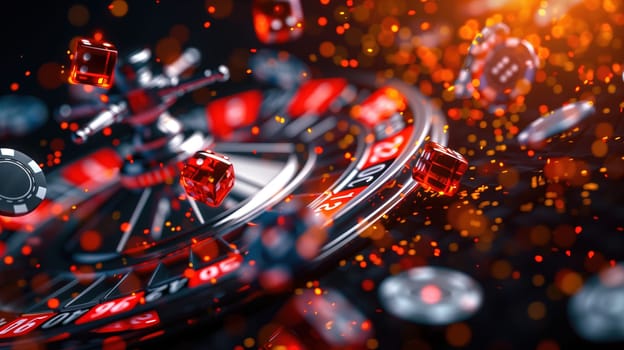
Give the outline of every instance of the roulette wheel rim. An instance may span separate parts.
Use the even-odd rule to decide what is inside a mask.
[[[233,246],[223,235],[216,237],[207,233],[196,235],[199,230],[210,231],[201,226],[177,236],[183,243],[158,251],[143,260],[132,260],[128,263],[98,270],[96,261],[74,261],[61,268],[53,268],[54,277],[88,281],[79,293],[74,292],[68,302],[59,297],[59,291],[39,296],[36,303],[25,309],[9,310],[0,326],[0,343],[42,341],[61,344],[101,345],[102,338],[90,344],[88,337],[98,333],[118,335],[128,341],[143,340],[146,333],[159,335],[146,325],[148,331],[137,329],[110,329],[111,325],[126,325],[139,317],[156,315],[158,327],[171,325],[176,320],[187,318],[205,308],[216,309],[218,314],[228,307],[231,298],[233,305],[262,289],[253,283],[240,283],[238,267],[245,262],[246,251]],[[355,196],[358,200],[348,202],[324,222],[323,226],[330,238],[312,259],[304,261],[306,266],[297,265],[298,269],[309,272],[341,255],[360,234],[401,201],[403,197],[419,187],[411,175],[410,165],[417,157],[416,152],[427,138],[445,145],[447,141],[444,117],[434,105],[414,88],[398,80],[376,80],[372,77],[357,76],[346,79],[349,85],[355,84],[363,90],[388,86],[397,90],[407,99],[412,123],[404,127],[409,131],[405,147],[396,157],[390,157],[380,176]],[[217,259],[215,263],[235,265],[234,272],[210,283],[200,279],[194,287],[188,287],[195,275],[169,275],[163,278],[157,270],[165,270],[158,258],[185,256],[193,266],[193,244],[212,240],[228,251],[227,258]],[[337,193],[364,170],[376,165],[366,167],[373,146],[381,139],[366,143],[367,150],[358,154],[364,158],[348,164],[343,172],[325,192]],[[79,199],[79,203],[87,203],[101,194],[105,195],[96,206],[96,210],[117,192],[126,190],[119,185],[117,176],[113,182],[100,190],[84,194]],[[141,268],[147,269],[150,278],[139,288],[125,293],[119,290]],[[219,306],[215,306],[211,301],[195,304],[193,308],[181,306],[175,313],[163,311],[166,304],[184,304],[187,298],[211,299],[205,295],[213,295]],[[13,252],[40,236],[36,226],[28,241],[18,238],[7,245],[8,251]],[[48,250],[60,250],[60,243],[79,228],[72,228],[66,233],[60,233]],[[130,309],[114,313],[98,313],[91,310],[110,308],[121,304],[133,304]],[[43,258],[37,264],[44,267],[58,256]],[[99,294],[92,292],[107,283],[114,285]],[[85,303],[71,302],[87,298],[91,292],[97,298]],[[49,181],[51,187],[63,177],[52,175]],[[58,219],[50,217],[41,227],[57,227],[49,223]],[[79,266],[90,264],[95,267],[85,273]],[[61,288],[70,289],[83,282],[71,282]],[[212,271],[213,265],[205,265],[200,271]],[[61,305],[50,305],[52,299],[61,299]],[[260,211],[256,210],[247,217],[258,217]],[[197,317],[210,318],[215,316],[203,314]],[[129,252],[120,261],[132,256]],[[18,283],[27,284],[26,277]],[[6,270],[17,269],[14,264]],[[281,195],[281,201],[289,196]]]

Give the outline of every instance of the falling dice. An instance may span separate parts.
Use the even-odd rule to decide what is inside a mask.
[[[223,155],[208,150],[198,152],[186,162],[181,172],[181,177],[180,181],[186,192],[189,196],[198,201],[214,207],[219,206],[231,190],[234,184],[235,177],[233,166],[229,158]]]
[[[412,177],[417,181],[427,190],[432,190],[448,196],[453,196],[458,190],[461,177],[467,169],[468,165],[467,161],[462,155],[455,151],[431,141],[425,144],[421,155],[414,166],[412,172]]]
[[[303,22],[304,18],[301,4],[299,0],[254,0],[253,5],[253,16],[254,28],[257,36],[260,41],[266,44],[284,43],[297,38],[303,33]]]
[[[93,85],[104,88],[111,88],[113,80],[113,74],[118,54],[116,48],[111,44],[107,42],[96,42],[86,39],[78,39],[73,56],[69,78],[69,82],[75,84],[86,84]]]

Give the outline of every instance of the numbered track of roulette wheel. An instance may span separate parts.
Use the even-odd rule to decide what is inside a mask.
[[[372,77],[361,78],[325,77],[310,80],[287,92],[251,82],[243,88],[227,86],[236,91],[200,107],[189,107],[177,116],[189,130],[200,131],[213,150],[231,158],[237,179],[231,193],[220,207],[212,208],[187,197],[177,178],[151,181],[130,188],[122,182],[123,144],[117,149],[102,147],[47,174],[49,195],[37,210],[23,217],[2,219],[4,254],[14,257],[13,263],[0,266],[4,282],[0,287],[0,348],[45,342],[51,348],[96,348],[115,339],[131,344],[166,335],[187,324],[221,317],[231,307],[261,295],[277,283],[272,273],[278,270],[283,282],[298,283],[296,278],[342,256],[361,233],[418,187],[412,178],[410,165],[426,138],[446,145],[445,121],[434,106],[414,88],[395,80],[377,81]],[[352,114],[354,108],[381,87],[406,102],[390,127],[374,130]],[[313,252],[301,253],[295,240],[272,242],[286,251],[280,256],[272,256],[270,246],[257,237],[264,233],[290,229],[313,242]],[[237,110],[252,118],[231,126],[227,121],[241,120],[226,114]]]

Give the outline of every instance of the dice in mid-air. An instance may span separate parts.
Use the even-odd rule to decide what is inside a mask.
[[[468,162],[461,154],[453,150],[431,141],[425,144],[421,155],[416,162],[412,170],[412,177],[426,190],[433,190],[445,195],[452,196],[456,193],[459,187],[461,177],[468,168]]]
[[[107,42],[95,41],[83,38],[78,40],[73,55],[69,77],[69,82],[75,84],[88,84],[103,88],[111,88],[113,81],[113,75],[118,54],[115,46]]]
[[[253,0],[253,16],[254,28],[257,36],[260,41],[266,44],[275,44],[284,43],[298,38],[303,33],[303,22],[304,18],[300,0]]]
[[[227,196],[234,185],[235,178],[233,165],[228,157],[207,150],[197,152],[185,163],[181,173],[181,177],[180,181],[186,192],[189,196],[198,201],[214,207],[219,206]]]

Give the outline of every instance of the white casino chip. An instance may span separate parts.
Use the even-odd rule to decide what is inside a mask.
[[[416,323],[432,325],[444,325],[463,320],[473,315],[481,306],[483,299],[483,294],[481,288],[475,280],[461,272],[446,268],[430,266],[426,267],[417,267],[385,279],[380,286],[379,291],[380,301],[386,311],[399,318]]]

